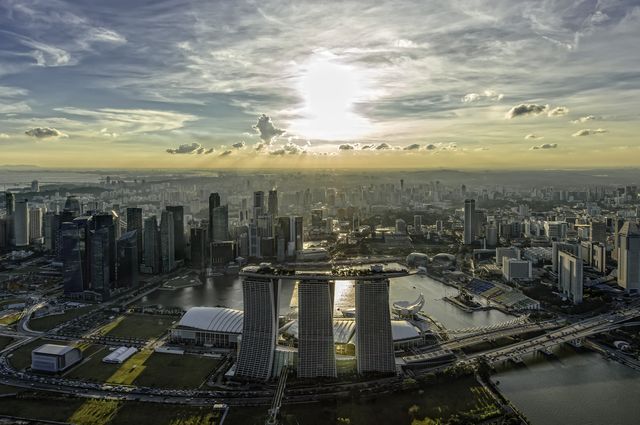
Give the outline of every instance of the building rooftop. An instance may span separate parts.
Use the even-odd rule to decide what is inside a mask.
[[[243,311],[220,307],[192,307],[183,315],[178,324],[178,327],[198,329],[217,332],[230,333],[235,333],[239,334],[242,332],[243,320]]]
[[[59,355],[63,355],[70,351],[71,351],[77,348],[69,346],[64,345],[50,344],[45,344],[38,347],[31,352],[38,354]]]

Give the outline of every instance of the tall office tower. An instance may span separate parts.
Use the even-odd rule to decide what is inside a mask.
[[[311,212],[311,224],[313,228],[320,228],[322,227],[323,215],[323,210],[321,209],[313,209]]]
[[[268,212],[272,217],[276,217],[278,214],[278,194],[276,189],[273,189],[268,192]]]
[[[250,258],[251,257],[261,258],[260,247],[260,238],[256,221],[252,220],[249,224],[248,229],[249,254]]]
[[[389,279],[380,279],[378,280],[357,280],[355,290],[356,326],[356,357],[358,373],[378,372],[383,373],[395,373],[395,361],[389,305]]]
[[[568,252],[560,251],[559,254],[558,287],[562,294],[572,301],[574,305],[582,302],[583,294],[583,260],[579,257]]]
[[[214,239],[213,224],[214,220],[213,216],[213,212],[215,208],[220,207],[220,197],[218,193],[211,193],[209,197],[209,203],[208,207],[209,217],[209,227],[208,236],[210,241],[213,241]]]
[[[256,191],[253,195],[253,218],[255,219],[259,216],[263,214],[264,210],[264,192],[262,191]]]
[[[271,375],[278,332],[278,311],[279,279],[253,276],[243,276],[243,292],[244,312],[242,338],[236,366],[236,376],[244,379],[266,381]]]
[[[222,206],[215,207],[212,211],[212,220],[209,224],[209,230],[213,232],[213,236],[212,241],[225,241],[229,239],[229,230],[228,209],[228,205],[220,205]]]
[[[422,228],[422,215],[414,215],[413,225],[414,227],[414,232],[421,232]]]
[[[85,216],[81,216],[69,220],[78,228],[79,242],[79,249],[81,261],[83,284],[83,290],[90,290],[91,276],[91,260],[90,256],[91,248],[91,240],[90,229],[92,218]],[[66,216],[62,223],[69,222]]]
[[[613,230],[614,248],[611,255],[614,260],[619,261],[620,241],[621,237],[619,232],[624,224],[624,220],[620,219],[614,219],[613,224]]]
[[[30,241],[29,236],[29,212],[28,201],[25,199],[20,199],[15,204],[15,210],[13,215],[14,237],[14,245],[17,247],[24,247],[28,246]]]
[[[207,229],[204,227],[196,227],[190,230],[191,263],[191,266],[201,270],[203,270],[209,266],[211,262],[209,252],[209,248],[210,244],[208,240]]]
[[[144,263],[148,271],[153,274],[159,273],[161,270],[161,251],[160,234],[158,228],[157,217],[154,215],[144,220]]]
[[[40,208],[31,208],[29,211],[29,234],[30,242],[36,244],[41,244],[43,236],[42,234],[43,222],[43,210]]]
[[[90,232],[90,250],[91,290],[101,295],[103,300],[109,299],[112,287],[111,283],[112,279],[111,270],[110,266],[113,260],[110,248],[110,233],[108,227],[103,227]]]
[[[134,230],[136,230],[138,262],[138,264],[142,264],[143,254],[143,219],[142,210],[143,209],[139,208],[130,207],[126,209],[126,222],[127,232]]]
[[[64,209],[67,210],[74,212],[76,216],[81,215],[82,211],[80,203],[76,196],[72,195],[68,196],[65,202]]]
[[[299,305],[298,322],[298,358],[297,373],[299,378],[332,377],[337,377],[335,354],[335,347],[333,331],[333,288],[334,282],[327,281],[301,280],[298,284],[298,301]]]
[[[61,244],[61,254],[63,266],[63,289],[66,296],[83,293],[84,287],[84,279],[83,275],[84,269],[82,262],[82,258],[80,234],[80,230],[76,224],[71,222],[65,222],[60,225]]]
[[[115,284],[116,280],[116,266],[117,250],[116,241],[119,236],[117,223],[118,223],[119,218],[115,212],[111,211],[112,212],[94,214],[91,218],[89,222],[90,229],[96,232],[96,233],[105,230],[105,236],[99,236],[102,237],[106,237],[108,246],[107,247],[108,254],[107,261],[109,269],[108,279],[110,284]],[[103,292],[107,297],[109,296],[111,287],[109,290]],[[95,258],[91,252],[91,259]],[[91,248],[93,248],[93,244],[91,244]]]
[[[174,229],[175,258],[177,260],[184,260],[186,252],[185,230],[184,223],[184,206],[167,206],[166,210],[173,213]]]
[[[289,250],[289,256],[295,256],[296,252],[303,249],[303,243],[304,239],[303,234],[303,217],[299,216],[291,216],[290,219],[290,223]]]
[[[633,294],[640,292],[640,230],[636,222],[626,221],[619,232],[620,240],[620,245],[618,263],[618,284],[625,289],[626,293]]]
[[[467,199],[464,203],[464,230],[463,243],[466,245],[472,244],[475,240],[475,232],[476,228],[475,223],[476,216],[475,209],[475,200],[471,199]]]
[[[13,214],[15,210],[15,195],[9,191],[5,192],[5,201],[6,215],[9,216],[13,215]]]
[[[486,245],[489,247],[495,247],[497,243],[497,230],[496,225],[492,223],[487,227],[486,236]]]
[[[31,183],[31,191],[34,192],[40,192],[40,186],[38,180],[33,180]]]
[[[161,251],[161,269],[162,273],[168,273],[174,270],[175,266],[175,245],[174,234],[175,228],[173,216],[173,213],[169,211],[163,211],[161,217],[160,229]]]
[[[598,242],[606,245],[607,238],[606,231],[606,222],[598,221],[592,221],[590,224],[590,230],[589,237],[590,241],[594,242]]]
[[[268,214],[259,215],[256,221],[258,229],[258,233],[261,238],[269,237],[273,237],[273,217]]]
[[[117,240],[117,278],[118,288],[136,288],[139,284],[139,269],[138,240],[137,233],[142,231],[136,229],[125,233]]]
[[[398,234],[406,234],[407,232],[407,226],[406,222],[402,219],[396,219],[395,224],[395,233]]]
[[[8,237],[7,224],[8,220],[4,217],[0,217],[0,250],[3,250],[9,248],[9,242]]]
[[[44,232],[44,245],[46,250],[51,253],[55,253],[57,249],[58,236],[60,227],[60,216],[52,212],[47,212],[44,216],[44,222],[43,226]]]

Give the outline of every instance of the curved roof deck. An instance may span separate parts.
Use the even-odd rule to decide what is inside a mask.
[[[243,322],[243,311],[219,307],[192,307],[185,313],[178,323],[178,327],[225,333],[241,333]]]
[[[327,270],[299,270],[267,264],[262,264],[258,266],[247,266],[241,270],[240,276],[247,277],[296,280],[315,280],[324,281],[347,280],[373,280],[388,279],[406,276],[413,274],[404,266],[398,263],[390,264],[362,265],[356,265],[349,267],[337,267]]]

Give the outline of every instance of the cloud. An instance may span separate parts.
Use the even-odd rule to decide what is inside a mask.
[[[272,141],[279,136],[284,134],[286,130],[280,129],[275,127],[269,116],[262,114],[258,119],[257,123],[252,127],[259,132],[259,136],[261,140],[270,145]]]
[[[231,150],[227,150],[223,152],[219,155],[221,157],[228,156],[232,154],[232,151]]]
[[[375,147],[375,150],[388,150],[393,148],[388,144],[383,142],[384,143],[381,143]]]
[[[569,110],[567,107],[560,106],[554,108],[548,112],[548,116],[551,117],[560,116],[564,116],[568,114]]]
[[[504,97],[503,93],[498,93],[492,90],[486,90],[481,93],[469,93],[463,96],[461,100],[464,103],[471,103],[484,100],[495,101],[501,101]]]
[[[63,137],[64,138],[68,137],[68,135],[54,128],[50,127],[37,127],[24,131],[26,135],[40,139],[56,137],[55,138]]]
[[[427,150],[436,150],[437,148],[438,147],[434,144],[430,144],[426,145],[424,149]]]
[[[550,105],[528,104],[520,104],[513,107],[507,112],[506,117],[508,119],[516,118],[520,116],[539,115],[547,111]]]
[[[593,115],[587,115],[589,116],[584,116],[577,119],[571,121],[571,123],[576,124],[582,123],[594,120],[597,118]]]
[[[411,144],[403,148],[403,150],[416,150],[420,149],[420,144]]]
[[[255,144],[255,150],[258,151],[262,151],[266,146],[266,144],[262,142]]]
[[[106,128],[102,128],[99,133],[103,136],[106,137],[114,138],[118,137],[118,134],[114,132],[108,132],[110,131]]]
[[[540,150],[553,149],[557,148],[558,145],[556,143],[548,144],[550,143],[546,143],[537,146],[533,146],[529,149],[534,150]]]
[[[232,144],[232,147],[236,149],[241,149],[245,147],[245,142],[243,141],[242,141]]]
[[[531,133],[532,134],[528,134],[523,138],[526,139],[541,139],[545,137],[541,136]]]
[[[353,150],[357,149],[357,145],[353,144],[342,144],[337,148],[340,150]]]
[[[143,109],[127,109],[105,108],[94,110],[85,109],[70,107],[63,107],[53,109],[66,114],[79,116],[88,118],[93,121],[104,126],[115,127],[120,129],[124,132],[133,133],[143,133],[167,131],[183,128],[186,122],[198,120],[198,117],[189,114],[170,111],[166,111]]]
[[[166,152],[170,154],[193,154],[197,155],[204,154],[209,154],[213,152],[214,148],[207,149],[197,142],[194,142],[190,144],[181,144],[178,148],[172,149],[167,149]]]
[[[0,133],[0,139],[6,139],[10,137],[8,134],[4,133]]]
[[[608,130],[600,128],[596,129],[583,129],[576,132],[572,134],[572,137],[577,137],[586,136],[604,133],[608,132]]]

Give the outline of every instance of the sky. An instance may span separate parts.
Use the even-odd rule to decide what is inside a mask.
[[[71,168],[335,168],[384,169],[388,168],[513,169],[604,168],[637,166],[640,155],[640,0],[602,1],[437,0],[378,2],[365,1],[81,0],[0,0],[0,164]]]

